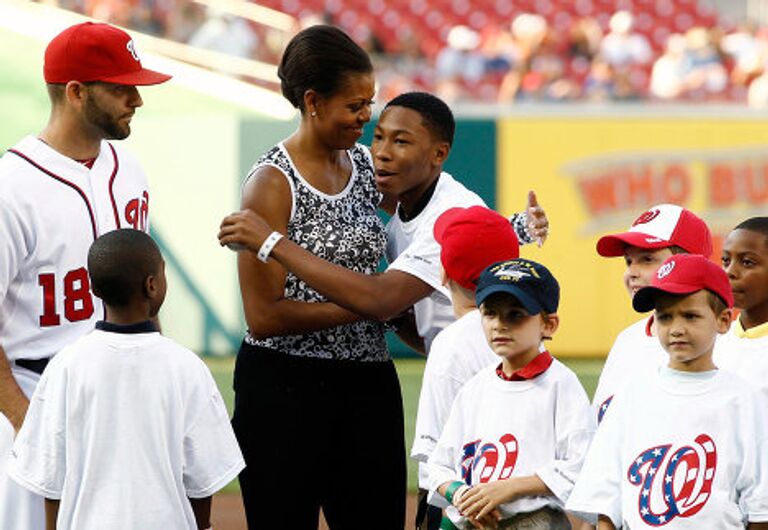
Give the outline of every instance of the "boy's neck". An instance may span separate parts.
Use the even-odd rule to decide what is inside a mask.
[[[399,204],[397,213],[401,220],[405,222],[411,220],[420,214],[430,201],[436,188],[441,172],[441,168],[422,185],[412,189],[398,196],[398,200]]]
[[[521,369],[531,362],[540,352],[538,347],[524,353],[518,354],[511,357],[506,357],[502,358],[502,369],[505,375],[509,377],[515,372]]]
[[[760,308],[749,310],[742,310],[738,316],[742,329],[747,330],[758,326],[768,322],[768,303],[765,308]]]
[[[689,362],[682,362],[676,361],[670,357],[670,359],[667,366],[671,369],[683,372],[688,372],[692,373],[712,371],[717,369],[717,367],[713,361],[713,350],[709,350],[709,352]]]
[[[105,322],[123,326],[136,324],[150,320],[153,320],[148,307],[137,307],[117,308],[109,306],[105,306],[106,310]]]

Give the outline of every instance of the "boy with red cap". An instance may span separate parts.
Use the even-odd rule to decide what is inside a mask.
[[[705,222],[687,209],[674,204],[661,204],[652,207],[637,218],[627,232],[603,236],[597,243],[597,252],[604,257],[623,256],[626,264],[624,284],[631,298],[640,288],[649,285],[657,269],[665,259],[675,254],[688,253],[709,256],[712,252],[711,234]],[[652,316],[640,320],[619,333],[606,359],[593,399],[593,405],[600,423],[616,392],[624,386],[631,376],[641,371],[647,371],[665,362],[666,356],[654,336],[654,320]]]
[[[614,400],[595,437],[577,483],[567,504],[569,510],[599,514],[598,530],[655,528],[666,525],[676,529],[768,529],[768,433],[763,402],[753,387],[735,374],[718,370],[713,361],[713,349],[717,336],[727,331],[731,321],[733,297],[727,276],[721,268],[701,255],[675,255],[666,260],[658,270],[650,286],[642,288],[634,295],[633,306],[639,313],[654,309],[658,339],[668,356],[668,363],[649,374],[639,373]]]
[[[586,394],[576,375],[542,348],[542,341],[552,337],[558,326],[559,285],[546,267],[530,260],[514,259],[494,263],[482,272],[477,283],[476,297],[486,342],[496,356],[495,362],[478,373],[463,386],[456,397],[441,436],[428,461],[428,482],[431,492],[430,503],[447,508],[441,528],[492,528],[565,530],[572,528],[564,511],[564,504],[576,479],[595,427]]]
[[[48,361],[63,347],[93,329],[103,312],[101,301],[91,295],[86,263],[89,246],[99,235],[123,226],[148,231],[149,192],[145,175],[136,161],[116,144],[107,141],[127,138],[134,113],[143,103],[136,86],[159,84],[170,77],[142,67],[131,36],[110,25],[87,22],[67,28],[52,40],[45,51],[44,76],[52,106],[49,122],[39,134],[25,137],[0,158],[0,529],[38,530],[44,526],[42,497],[33,495],[9,480],[5,469],[13,437],[21,427],[31,395]]]
[[[494,211],[482,206],[472,206],[468,208],[451,208],[438,217],[434,226],[434,238],[440,246],[440,260],[443,272],[443,283],[450,291],[454,314],[457,320],[441,331],[434,339],[424,371],[418,406],[414,440],[410,456],[419,462],[419,478],[420,510],[430,512],[427,521],[440,523],[441,509],[426,504],[428,482],[426,463],[439,438],[455,397],[465,382],[482,369],[497,361],[482,332],[480,314],[475,304],[475,286],[482,270],[493,263],[519,257],[519,243],[515,231],[506,218]]]
[[[760,389],[764,397],[768,398],[768,217],[753,217],[742,222],[731,231],[724,242],[722,252],[722,264],[729,278],[733,290],[735,307],[740,310],[739,317],[734,320],[728,333],[718,339],[714,354],[715,362],[720,368],[732,371],[743,377]]]

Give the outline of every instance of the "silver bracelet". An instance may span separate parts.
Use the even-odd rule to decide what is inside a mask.
[[[257,254],[258,259],[263,262],[266,263],[274,247],[277,243],[283,236],[282,234],[274,230],[267,238],[261,246]]]

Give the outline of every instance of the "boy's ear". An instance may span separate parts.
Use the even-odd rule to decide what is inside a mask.
[[[542,328],[542,339],[551,339],[554,334],[559,326],[559,316],[557,313],[553,313],[546,316],[546,317],[542,315],[542,319],[543,323]]]
[[[730,328],[733,318],[733,310],[729,308],[725,308],[717,317],[717,330],[719,334],[723,334],[727,333]]]
[[[446,286],[447,288],[448,284],[449,278],[448,278],[444,268],[443,268],[441,264],[441,285]]]
[[[143,284],[144,296],[148,299],[154,299],[157,295],[158,291],[157,288],[156,277],[153,275],[148,275],[145,279]]]
[[[442,165],[447,159],[450,152],[450,143],[442,141],[436,144],[433,159],[434,165]]]

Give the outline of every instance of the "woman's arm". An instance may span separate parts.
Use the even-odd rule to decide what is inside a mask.
[[[286,271],[277,261],[271,260],[266,264],[259,261],[253,252],[242,251],[238,255],[238,270],[245,317],[249,330],[254,337],[263,338],[278,335],[296,334],[319,330],[360,320],[362,317],[332,303],[308,303],[289,300],[284,298]],[[256,171],[247,183],[243,192],[242,208],[259,214],[277,230],[285,235],[291,210],[292,198],[290,186],[282,173],[274,167],[264,166]]]

